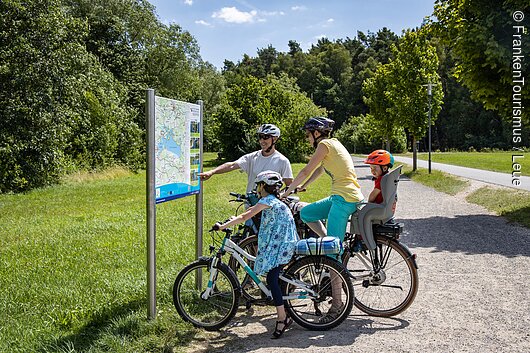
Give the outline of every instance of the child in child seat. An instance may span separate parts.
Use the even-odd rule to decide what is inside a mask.
[[[368,202],[377,203],[379,204],[383,202],[383,196],[381,192],[381,181],[384,175],[393,167],[394,161],[394,157],[388,151],[384,150],[376,150],[371,153],[368,156],[363,162],[370,165],[371,172],[374,177],[374,188],[370,194],[368,198]]]
[[[279,200],[279,192],[282,185],[282,179],[279,173],[268,170],[260,173],[256,176],[255,182],[258,193],[261,197],[257,204],[253,206],[238,216],[223,224],[216,223],[214,229],[223,229],[244,222],[260,212],[262,213],[258,242],[258,251],[254,267],[254,272],[259,275],[267,274],[267,283],[272,293],[277,312],[277,319],[275,329],[273,333],[273,338],[280,338],[293,321],[286,313],[280,287],[279,275],[284,265],[290,262],[293,255],[298,237],[294,220],[291,212],[286,204]]]

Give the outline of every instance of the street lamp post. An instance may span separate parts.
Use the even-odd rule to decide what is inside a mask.
[[[422,85],[427,87],[427,91],[429,98],[429,102],[428,121],[428,173],[431,174],[431,111],[432,91],[432,87],[436,85],[429,82],[428,84]]]

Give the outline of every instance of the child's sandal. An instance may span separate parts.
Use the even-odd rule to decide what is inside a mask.
[[[273,336],[272,338],[276,339],[281,337],[287,328],[291,325],[293,321],[290,317],[286,317],[286,319],[282,321],[276,321],[275,331],[273,332]],[[282,324],[284,325],[282,329],[278,329],[278,324]]]

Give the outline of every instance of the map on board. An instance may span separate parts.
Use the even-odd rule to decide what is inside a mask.
[[[161,97],[155,97],[155,180],[156,204],[176,198],[198,193],[200,184],[198,175],[200,168],[200,105],[178,101]]]

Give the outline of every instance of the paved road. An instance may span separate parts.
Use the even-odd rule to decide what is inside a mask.
[[[410,308],[396,318],[379,318],[367,316],[355,308],[349,318],[337,328],[323,332],[308,331],[295,324],[280,341],[270,339],[275,317],[273,308],[256,308],[249,311],[241,309],[230,327],[216,333],[201,333],[203,339],[189,351],[278,353],[291,352],[315,353],[376,352],[530,352],[530,280],[530,230],[510,223],[477,205],[467,203],[463,197],[444,194],[404,178],[399,185],[399,199],[396,215],[399,221],[405,223],[406,230],[401,239],[418,257],[420,283],[417,297]],[[364,193],[368,193],[372,187],[367,166],[355,164]]]
[[[466,178],[517,189],[530,191],[530,177],[524,176],[518,177],[520,180],[520,185],[516,186],[512,184],[512,175],[508,173],[503,173],[488,171],[477,169],[431,162],[431,169],[439,170],[447,173]],[[412,166],[413,158],[394,156],[395,160]],[[428,161],[418,159],[418,166],[422,168],[428,168]]]

